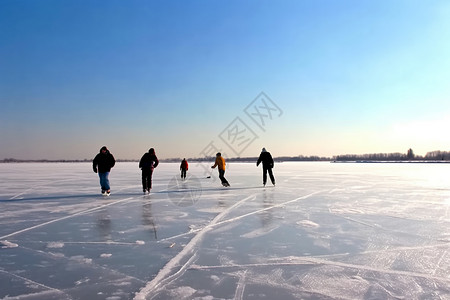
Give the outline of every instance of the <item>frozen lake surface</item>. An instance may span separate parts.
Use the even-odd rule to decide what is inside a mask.
[[[274,170],[277,186],[262,187],[262,170],[252,163],[230,164],[226,174],[231,188],[220,187],[216,169],[208,179],[210,163],[201,165],[191,162],[186,182],[179,182],[179,164],[161,164],[155,169],[152,194],[147,196],[142,195],[140,173],[137,163],[117,163],[110,175],[112,194],[108,197],[100,195],[99,179],[89,163],[48,163],[0,164],[0,299],[306,299],[450,299],[450,164],[344,164],[322,163],[277,163]]]

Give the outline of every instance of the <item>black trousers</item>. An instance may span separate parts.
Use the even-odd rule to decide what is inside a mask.
[[[218,169],[219,175],[220,181],[221,179],[222,184],[229,184],[227,180],[226,180],[224,176],[225,172],[225,170]]]
[[[185,169],[181,169],[181,178],[186,178],[186,174],[187,170]]]
[[[153,170],[151,169],[149,170],[142,170],[142,182],[143,190],[148,190],[152,188],[152,176]]]
[[[275,179],[272,172],[272,168],[270,167],[264,167],[263,165],[263,184],[265,185],[267,181],[267,173],[269,173],[269,177],[270,177],[272,183],[275,184]]]

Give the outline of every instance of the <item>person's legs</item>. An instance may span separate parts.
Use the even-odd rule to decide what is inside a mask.
[[[105,172],[104,185],[105,183],[105,189],[107,192],[108,194],[110,191],[109,174],[109,172]]]
[[[104,191],[108,191],[110,190],[110,186],[108,176],[109,178],[109,172],[105,172],[103,173],[98,173],[99,175],[102,192]]]
[[[263,185],[266,185],[267,179],[267,173],[268,169],[265,167],[263,167]]]
[[[152,176],[153,170],[150,170],[148,176],[147,182],[148,186],[148,189],[147,189],[150,193],[150,189],[152,188]]]
[[[269,176],[273,185],[275,185],[275,180],[274,176],[272,172],[272,168],[268,168],[268,170]]]
[[[222,184],[223,184],[225,179],[224,176],[224,170],[220,170],[220,168],[218,171],[219,175],[219,179],[220,179]]]
[[[218,170],[219,172],[219,177],[221,181],[224,186],[229,186],[229,184],[227,180],[226,180],[224,176],[225,172],[225,170],[218,169],[220,170]]]
[[[101,173],[99,172],[98,174],[100,182],[101,190],[103,194],[105,192],[104,183],[104,176],[103,174],[105,173]]]
[[[147,181],[148,183],[148,175],[146,171],[142,170],[142,183],[143,191],[146,192],[148,188]]]

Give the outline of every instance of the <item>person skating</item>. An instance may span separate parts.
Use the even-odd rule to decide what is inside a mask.
[[[231,186],[230,185],[224,176],[225,172],[225,159],[222,157],[220,152],[216,154],[216,158],[215,163],[211,168],[213,168],[213,170],[216,166],[218,167],[219,177],[221,181],[223,186],[227,187]]]
[[[274,166],[274,162],[272,157],[270,153],[264,148],[262,148],[262,151],[257,161],[256,165],[258,166],[262,161],[263,171],[263,184],[265,187],[267,180],[267,173],[269,173],[269,176],[273,185],[275,185],[275,179],[273,175],[272,169]]]
[[[186,178],[186,174],[188,170],[188,163],[185,158],[184,158],[181,163],[180,166],[181,174],[181,178],[184,179]]]
[[[113,155],[109,151],[105,145],[100,150],[100,151],[95,157],[93,161],[93,171],[98,174],[100,179],[101,191],[103,195],[109,195],[110,191],[109,174],[111,169],[115,164],[115,159]]]
[[[155,152],[154,148],[150,148],[148,152],[144,154],[140,160],[139,164],[139,168],[141,168],[142,172],[142,180],[143,192],[146,193],[150,193],[150,191],[152,187],[152,176],[154,168],[158,167],[159,161],[155,153]]]

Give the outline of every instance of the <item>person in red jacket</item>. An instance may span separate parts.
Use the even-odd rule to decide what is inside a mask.
[[[181,163],[180,167],[181,173],[181,178],[184,179],[186,178],[186,173],[188,169],[188,163],[185,158],[184,158]]]
[[[159,161],[155,153],[155,152],[154,148],[150,148],[148,152],[143,155],[139,163],[139,168],[141,168],[142,172],[142,183],[144,195],[146,193],[150,193],[150,189],[152,188],[152,175],[154,168],[158,167]]]

